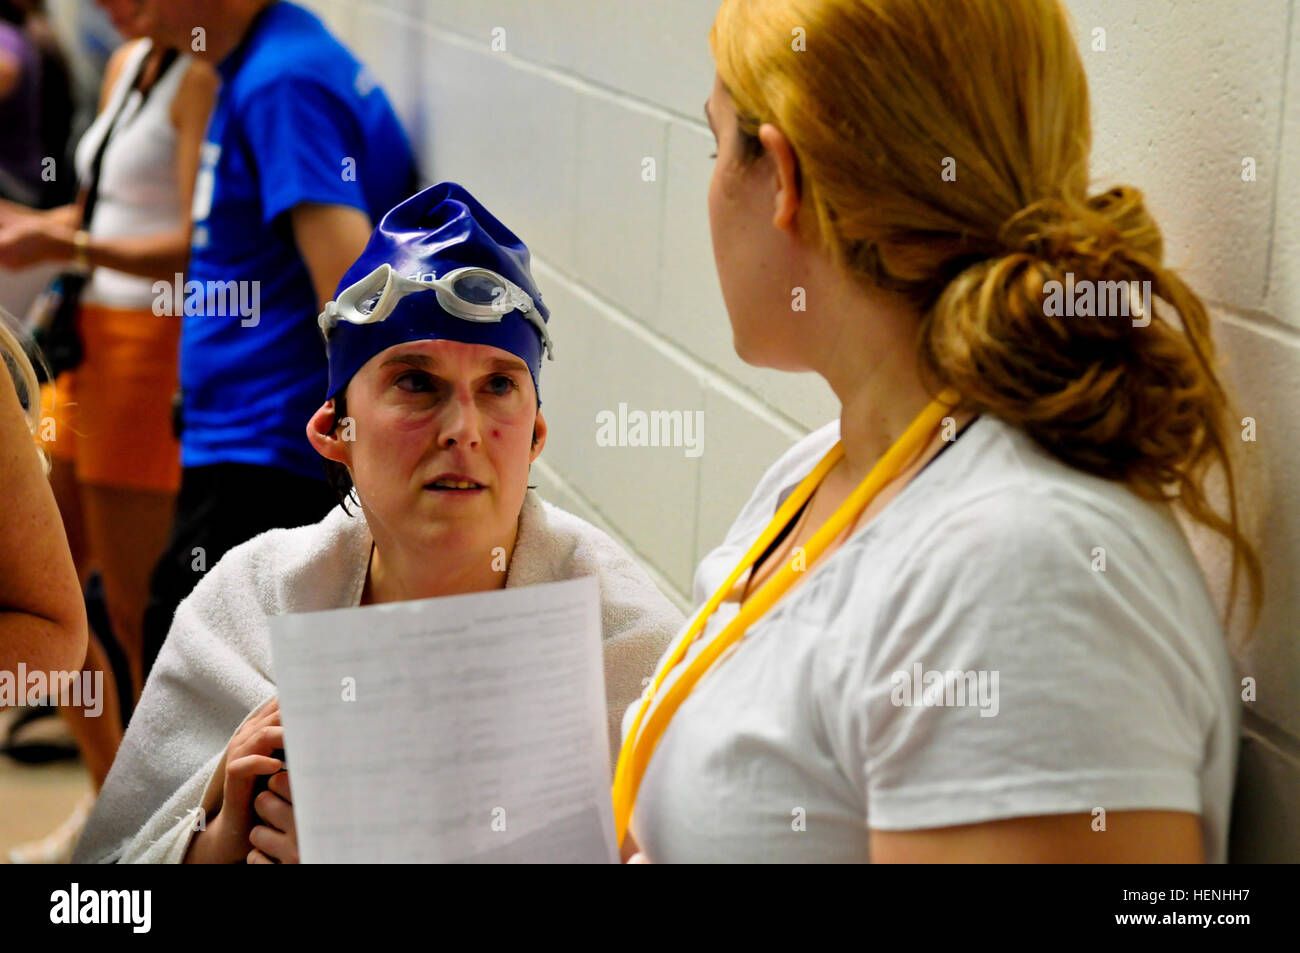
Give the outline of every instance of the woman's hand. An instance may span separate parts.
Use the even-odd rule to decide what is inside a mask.
[[[12,224],[30,219],[39,219],[43,214],[39,211],[5,199],[0,199],[0,227],[6,227]]]
[[[253,824],[252,795],[255,779],[261,775],[273,774],[285,766],[283,762],[271,756],[272,751],[283,747],[283,732],[277,698],[272,698],[244,723],[235,734],[227,748],[222,802],[219,811],[192,840],[183,862],[190,863],[239,863],[246,859],[249,849],[249,838]]]
[[[268,790],[259,794],[254,801],[255,812],[267,823],[253,827],[249,839],[252,848],[247,855],[247,863],[299,863],[298,847],[288,771],[273,775],[268,784]]]
[[[47,261],[66,261],[71,259],[75,250],[73,241],[74,231],[58,223],[47,221],[44,216],[29,215],[15,217],[0,224],[0,266],[11,269],[19,269]]]

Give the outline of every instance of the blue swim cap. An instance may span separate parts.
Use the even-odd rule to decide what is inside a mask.
[[[540,400],[539,373],[543,349],[552,357],[547,325],[549,313],[529,270],[530,254],[525,244],[460,186],[448,181],[426,189],[393,208],[383,218],[358,260],[349,268],[318,322],[326,341],[329,365],[328,399],[334,397],[371,357],[397,344],[422,340],[446,340],[494,346],[519,357],[528,367]]]

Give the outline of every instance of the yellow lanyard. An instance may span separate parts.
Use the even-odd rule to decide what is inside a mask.
[[[799,573],[789,560],[743,605],[734,619],[701,651],[663,697],[641,732],[642,721],[668,673],[678,664],[738,580],[770,545],[845,453],[839,441],[793,491],[739,563],[690,624],[645,695],[620,751],[612,791],[616,831],[620,847],[625,838],[640,782],[656,746],[676,710],[719,656],[736,641],[793,585]],[[811,567],[829,545],[856,521],[882,488],[896,477],[906,465],[931,439],[935,430],[959,399],[958,393],[948,388],[929,404],[879,460],[855,490],[821,526],[804,548],[806,567]]]

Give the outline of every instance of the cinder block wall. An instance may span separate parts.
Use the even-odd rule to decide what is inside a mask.
[[[751,369],[736,359],[713,268],[705,200],[713,144],[701,111],[714,77],[706,37],[716,6],[713,0],[661,0],[652,4],[581,0],[308,0],[372,67],[395,101],[417,145],[428,180],[456,179],[478,195],[529,243],[552,315],[557,360],[543,371],[543,400],[552,435],[534,476],[545,496],[608,529],[652,568],[665,590],[685,605],[694,564],[722,535],[766,465],[793,440],[836,415],[837,405],[819,379]],[[1123,182],[1142,187],[1165,232],[1168,258],[1211,304],[1242,415],[1254,418],[1257,439],[1241,449],[1258,484],[1269,597],[1254,646],[1238,654],[1243,675],[1256,679],[1256,699],[1248,702],[1233,844],[1237,859],[1300,859],[1300,411],[1300,24],[1296,0],[1070,0],[1092,84],[1097,186]],[[685,447],[606,447],[598,444],[597,414],[632,410],[704,412],[702,453],[689,457]],[[1217,553],[1203,552],[1210,573],[1222,573]]]

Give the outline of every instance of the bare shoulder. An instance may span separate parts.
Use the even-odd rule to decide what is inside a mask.
[[[0,99],[6,98],[17,89],[22,79],[23,68],[22,63],[17,57],[5,51],[0,51]]]
[[[183,96],[202,97],[210,100],[214,95],[220,83],[219,73],[208,63],[192,56],[188,62],[178,92],[178,97]]]
[[[186,64],[184,73],[171,104],[170,110],[173,123],[178,127],[182,126],[188,117],[205,125],[215,99],[220,82],[219,76],[214,68],[209,64],[196,58],[189,58]]]
[[[109,57],[105,68],[103,86],[106,93],[112,88],[133,56],[135,56],[142,47],[148,41],[144,39],[128,40],[118,46]]]
[[[141,49],[141,45],[147,42],[144,38],[125,42],[116,48],[110,56],[105,68],[100,92],[99,111],[102,112],[107,106],[113,90],[131,58]]]

